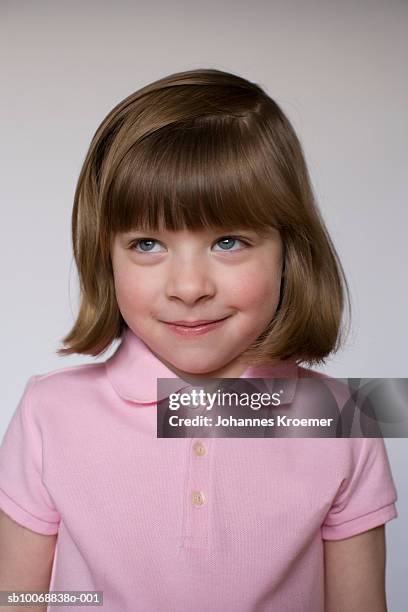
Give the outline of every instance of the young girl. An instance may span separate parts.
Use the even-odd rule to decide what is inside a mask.
[[[114,355],[103,361],[31,376],[0,446],[0,590],[102,591],[104,612],[226,612],[382,612],[386,610],[384,524],[396,516],[396,491],[382,438],[202,438],[156,438],[157,378],[178,378],[190,384],[206,378],[288,377],[295,381],[318,373],[299,364],[320,364],[342,345],[342,312],[348,290],[340,262],[315,203],[300,143],[283,111],[258,85],[230,73],[209,69],[172,74],[140,89],[117,105],[102,122],[91,143],[77,185],[72,219],[73,247],[80,278],[81,300],[78,318],[58,354],[102,355],[116,338],[122,340]]]

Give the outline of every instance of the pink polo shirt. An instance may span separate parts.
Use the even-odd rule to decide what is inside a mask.
[[[115,354],[104,362],[69,367],[30,378],[0,446],[0,506],[13,520],[40,534],[58,534],[50,590],[103,590],[104,612],[229,612],[324,612],[323,540],[345,539],[395,518],[397,494],[383,440],[372,438],[167,438],[156,438],[156,379],[176,377],[129,328]],[[314,372],[298,367],[295,362],[282,362],[277,366],[249,366],[242,377],[309,376]]]

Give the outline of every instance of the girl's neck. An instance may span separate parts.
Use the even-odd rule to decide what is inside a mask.
[[[224,365],[224,366],[211,372],[199,373],[191,373],[180,370],[164,359],[156,354],[156,357],[181,379],[186,381],[189,384],[199,384],[203,379],[212,378],[239,378],[245,371],[248,367],[248,364],[242,362],[237,359]]]

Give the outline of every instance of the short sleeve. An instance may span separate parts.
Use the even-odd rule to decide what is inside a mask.
[[[321,529],[322,538],[326,540],[335,540],[347,538],[378,526],[398,516],[395,503],[398,497],[392,474],[386,449],[383,438],[355,438],[350,440],[352,444],[352,465],[349,476],[345,478],[327,515]]]
[[[0,447],[0,508],[17,523],[36,532],[43,534],[57,534],[60,517],[43,482],[42,475],[42,443],[41,428],[34,418],[31,401],[36,376],[32,376],[26,384],[25,389],[3,437]]]

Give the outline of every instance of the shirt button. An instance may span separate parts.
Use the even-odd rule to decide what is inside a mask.
[[[198,507],[203,505],[204,503],[204,494],[200,491],[193,491],[192,494],[192,501],[194,505]]]
[[[206,449],[204,445],[201,442],[197,441],[193,446],[194,451],[197,456],[202,456],[206,454]]]

